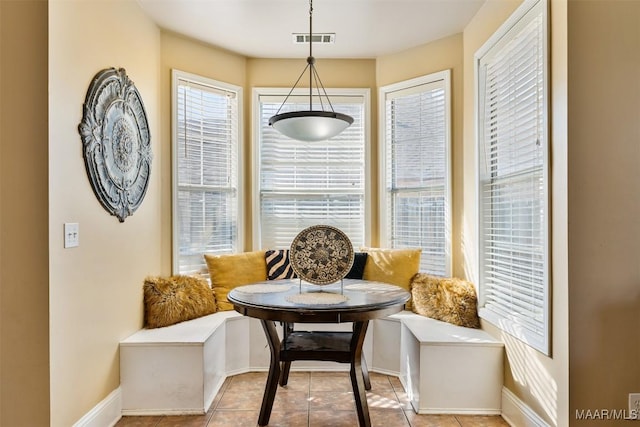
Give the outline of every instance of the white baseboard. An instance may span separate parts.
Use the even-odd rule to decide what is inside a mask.
[[[122,401],[121,388],[118,387],[74,424],[73,427],[113,427],[122,416]]]
[[[502,387],[502,416],[511,426],[518,427],[550,427],[550,425],[532,409],[512,392],[505,387]]]
[[[387,369],[383,369],[375,367],[369,367],[369,371],[372,372],[378,373],[383,375],[392,376],[400,378],[400,372]]]
[[[145,409],[139,410],[135,409],[131,410],[122,410],[122,416],[178,416],[199,415],[203,415],[202,410],[196,409],[180,409],[174,410],[161,408],[163,409]]]
[[[449,414],[458,415],[464,415],[487,416],[496,416],[501,415],[501,410],[497,409],[493,410],[489,409],[465,408],[457,408],[452,410],[451,408],[416,408],[413,402],[411,402],[412,407],[415,413],[422,415],[424,414],[435,415]]]

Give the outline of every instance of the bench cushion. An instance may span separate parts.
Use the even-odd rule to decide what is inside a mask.
[[[150,329],[141,329],[120,342],[120,346],[140,346],[159,345],[163,344],[172,346],[177,345],[203,345],[217,329],[224,325],[226,320],[230,318],[242,317],[242,315],[234,311],[228,311],[226,312],[219,312],[187,321],[179,323],[166,327]]]
[[[492,336],[486,331],[478,329],[462,327],[434,319],[413,314],[413,316],[404,316],[401,320],[403,325],[409,329],[416,340],[422,344],[438,345],[461,346],[490,346],[503,347],[503,343],[498,339]]]

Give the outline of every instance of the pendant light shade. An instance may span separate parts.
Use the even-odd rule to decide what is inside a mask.
[[[269,120],[269,124],[281,133],[290,138],[303,141],[313,142],[322,141],[333,137],[339,134],[353,123],[353,118],[345,114],[325,111],[297,111],[274,115]]]
[[[312,41],[313,37],[312,28],[313,0],[310,0],[309,19],[309,55],[306,66],[275,115],[269,119],[269,125],[287,137],[298,140],[312,142],[322,141],[338,135],[353,123],[354,119],[346,114],[335,112],[315,67],[315,59],[312,54]],[[309,70],[309,110],[279,113],[283,107],[300,80],[307,70]],[[313,83],[316,83],[317,98],[323,110],[313,110]],[[325,100],[331,111],[324,111]]]

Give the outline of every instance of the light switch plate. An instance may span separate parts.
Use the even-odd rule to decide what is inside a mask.
[[[64,247],[66,248],[79,247],[79,223],[64,223]]]

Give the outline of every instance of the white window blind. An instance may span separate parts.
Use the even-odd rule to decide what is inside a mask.
[[[206,271],[203,253],[219,254],[236,252],[238,248],[239,180],[239,88],[200,77],[174,71],[174,98],[173,169],[174,191],[173,197],[174,211],[173,219],[174,227],[174,271],[181,274],[191,274]]]
[[[526,2],[503,36],[478,59],[479,85],[479,132],[480,276],[481,316],[523,340],[544,353],[549,353],[549,342],[548,171],[548,148],[546,75],[547,71],[546,2]]]
[[[364,244],[365,222],[365,139],[364,122],[365,104],[363,96],[330,96],[335,110],[352,116],[355,122],[338,136],[322,142],[306,142],[294,140],[284,136],[268,125],[268,119],[275,115],[285,96],[259,95],[258,151],[259,175],[259,248],[288,248],[298,232],[309,226],[323,224],[335,226],[346,233],[356,249]],[[308,96],[291,96],[280,112],[309,109]],[[321,109],[321,105],[314,105],[314,109]]]
[[[449,70],[382,88],[380,97],[385,101],[382,122],[384,127],[383,152],[384,193],[381,198],[383,202],[383,245],[397,248],[417,247],[422,249],[420,270],[436,275],[447,276],[451,274],[450,181],[450,133]]]

